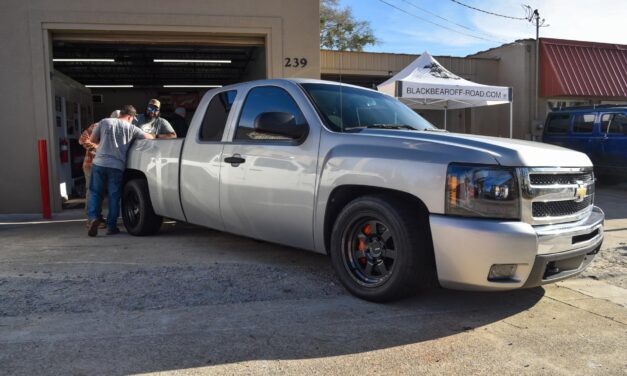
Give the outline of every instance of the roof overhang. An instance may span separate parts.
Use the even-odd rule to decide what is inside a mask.
[[[540,97],[586,97],[627,98],[627,45],[540,38]]]

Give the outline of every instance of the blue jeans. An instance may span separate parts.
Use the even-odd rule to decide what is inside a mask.
[[[120,200],[122,191],[123,171],[113,168],[99,166],[94,164],[92,167],[91,179],[88,202],[88,219],[93,220],[102,216],[101,211],[103,192],[106,184],[108,191],[108,206],[107,225],[108,229],[112,229],[117,228],[117,219],[119,215],[120,207]]]

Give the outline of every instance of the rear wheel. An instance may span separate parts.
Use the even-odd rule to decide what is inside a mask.
[[[147,183],[144,179],[134,179],[127,182],[124,187],[122,198],[122,213],[123,221],[128,233],[138,236],[150,235],[158,232],[161,226],[163,218],[155,214],[150,199]]]
[[[334,267],[343,285],[352,293],[361,298],[372,301],[387,301],[401,298],[415,293],[419,287],[429,285],[433,278],[434,272],[433,252],[426,217],[393,196],[363,196],[351,202],[343,209],[335,222],[331,238],[331,256]]]

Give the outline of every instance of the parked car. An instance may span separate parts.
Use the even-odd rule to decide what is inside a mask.
[[[592,260],[602,244],[604,213],[593,205],[594,185],[591,161],[585,154],[541,143],[442,132],[393,97],[354,86],[316,80],[294,79],[257,81],[228,86],[207,92],[198,106],[185,139],[136,141],[129,153],[122,203],[123,220],[128,232],[139,236],[157,233],[164,217],[329,255],[341,282],[353,295],[379,302],[412,294],[418,287],[439,284],[445,287],[474,290],[503,290],[536,286],[579,274]]]
[[[596,173],[603,179],[620,180],[627,180],[627,106],[598,106],[596,107],[575,107],[558,110],[548,114],[543,133],[543,141],[549,143],[573,149],[587,154],[593,162]]]

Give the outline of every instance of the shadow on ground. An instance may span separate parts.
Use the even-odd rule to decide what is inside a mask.
[[[595,205],[599,206],[604,212],[607,220],[620,219],[627,219],[625,213],[627,213],[627,183],[619,184],[610,184],[599,182],[595,196]]]
[[[501,293],[472,293],[438,289],[424,292],[410,299],[388,304],[374,304],[351,297],[339,284],[326,257],[191,226],[171,226],[158,236],[141,238],[122,236],[86,240],[80,225],[72,224],[68,243],[63,246],[23,244],[36,262],[22,267],[26,259],[7,260],[0,281],[0,362],[3,372],[25,374],[123,374],[174,370],[255,360],[307,359],[361,353],[433,340],[472,330],[509,317],[533,307],[545,294],[542,288]],[[169,254],[185,248],[187,264],[168,262],[136,261],[156,250],[156,243]],[[85,241],[102,246],[90,253],[80,248]],[[114,267],[100,260],[110,254],[116,257]],[[70,254],[60,265],[55,252]],[[90,267],[76,269],[86,259]]]

